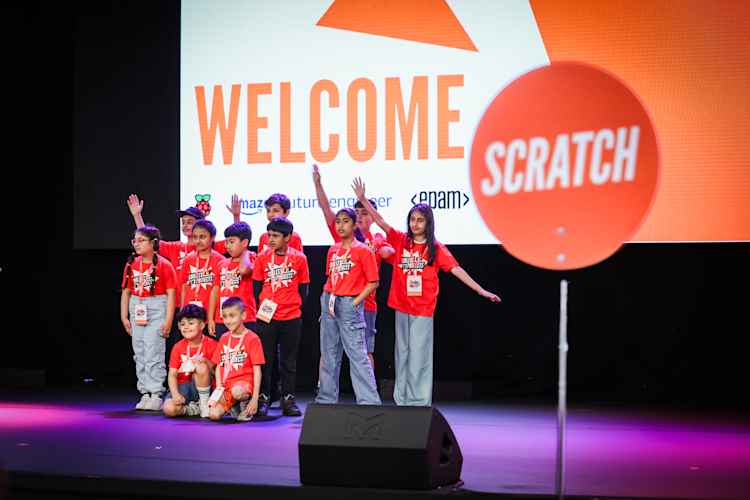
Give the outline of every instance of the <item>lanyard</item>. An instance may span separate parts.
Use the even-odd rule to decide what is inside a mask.
[[[136,291],[139,297],[142,297],[145,292],[145,282],[146,280],[143,269],[143,259],[144,258],[140,257],[140,264],[139,268],[140,276],[140,280],[139,284],[136,288]],[[153,258],[152,268],[155,266],[158,261],[158,257],[154,254]],[[152,295],[155,290],[155,283],[152,283],[152,287],[149,291],[149,295]],[[149,279],[152,273],[152,269],[149,268]]]
[[[271,257],[271,266],[269,279],[271,286],[271,300],[273,300],[274,294],[276,289],[280,287],[281,275],[287,267],[288,261],[288,248],[284,260],[278,267],[275,263],[276,251],[272,252]]]
[[[202,355],[202,351],[203,343],[204,339],[202,339],[200,344],[197,349],[198,349],[196,353],[192,355],[190,353],[190,344],[188,343],[186,347],[186,354],[188,359],[191,360],[196,356]]]

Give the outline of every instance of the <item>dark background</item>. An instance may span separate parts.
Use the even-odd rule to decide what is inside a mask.
[[[148,201],[148,221],[162,228],[165,239],[179,238],[174,212],[179,202],[179,1],[127,2],[100,1],[65,4],[28,3],[22,8],[4,8],[6,55],[2,79],[4,94],[3,182],[6,199],[0,278],[4,293],[3,373],[19,373],[18,369],[43,369],[47,386],[71,386],[91,377],[100,388],[135,388],[131,345],[119,322],[119,284],[133,225],[124,200],[133,191]],[[630,244],[606,261],[588,269],[562,273],[539,270],[521,263],[496,246],[451,246],[457,260],[479,283],[503,296],[500,306],[483,301],[451,275],[443,275],[435,322],[435,376],[438,382],[470,382],[474,398],[554,402],[557,389],[557,343],[560,278],[570,280],[568,386],[571,404],[597,403],[704,409],[747,410],[746,327],[749,243],[717,244]],[[304,332],[299,359],[299,388],[311,389],[317,368],[319,295],[322,284],[324,247],[307,247],[313,284],[304,308]],[[393,312],[381,306],[376,356],[378,378],[392,378]],[[385,265],[378,299],[386,296],[391,270]]]

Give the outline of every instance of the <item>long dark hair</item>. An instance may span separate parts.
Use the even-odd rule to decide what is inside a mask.
[[[364,243],[366,239],[360,228],[356,225],[357,221],[357,217],[356,212],[354,209],[346,207],[341,209],[336,212],[336,216],[344,212],[352,221],[354,225],[353,234],[354,238],[358,241]]]
[[[154,254],[152,265],[152,270],[151,274],[152,278],[152,287],[148,294],[153,295],[155,287],[157,272],[157,268],[159,257],[158,253],[159,247],[159,242],[161,238],[160,231],[156,226],[144,225],[136,230],[134,234],[141,234],[153,242]],[[138,254],[133,250],[127,261],[125,277],[122,286],[123,289],[128,286],[128,281],[130,277],[133,263]]]
[[[435,228],[433,212],[429,204],[420,203],[413,206],[409,211],[407,215],[407,237],[411,245],[414,240],[414,235],[412,232],[410,225],[410,217],[415,210],[419,212],[426,218],[425,236],[428,255],[428,265],[433,265],[434,260],[436,253],[436,249]]]

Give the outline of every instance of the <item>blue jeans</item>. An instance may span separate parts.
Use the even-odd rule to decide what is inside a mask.
[[[167,374],[165,360],[166,340],[161,334],[161,327],[166,318],[167,295],[156,296],[140,298],[136,296],[130,296],[129,311],[132,330],[132,344],[136,369],[138,391],[142,394],[164,394],[164,383]],[[148,324],[144,326],[135,325],[135,305],[142,302],[147,306]]]
[[[377,311],[365,311],[364,316],[366,324],[365,340],[368,353],[374,353],[375,347],[375,336],[377,332],[376,327],[376,323]]]
[[[329,314],[329,293],[323,292],[321,299],[320,342],[321,346],[322,365],[320,373],[320,388],[315,403],[336,404],[339,398],[339,380],[342,357],[342,351],[346,352],[350,365],[350,374],[356,398],[358,404],[380,405],[381,401],[377,391],[373,369],[369,362],[365,340],[364,303],[354,306],[353,301],[354,297],[346,296],[339,296],[335,298],[334,317]]]

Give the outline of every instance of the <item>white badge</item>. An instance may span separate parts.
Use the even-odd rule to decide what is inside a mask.
[[[217,387],[213,392],[210,397],[209,400],[209,406],[214,406],[219,400],[223,394],[225,388],[221,387]]]
[[[328,311],[331,316],[335,316],[335,303],[336,297],[332,292],[329,296]]]
[[[203,308],[203,303],[201,301],[197,300],[192,300],[194,301],[190,301],[190,304],[198,306],[202,308]]]
[[[135,324],[140,326],[144,326],[148,324],[148,319],[147,308],[146,304],[139,303],[135,305],[134,312],[135,320]]]
[[[422,296],[422,275],[413,275],[409,274],[406,278],[406,286],[407,296]]]
[[[278,304],[271,300],[266,297],[261,304],[256,313],[256,318],[268,323],[272,320],[274,314],[278,306]]]

